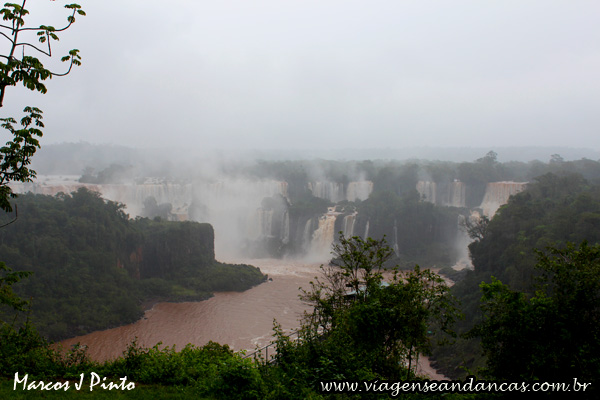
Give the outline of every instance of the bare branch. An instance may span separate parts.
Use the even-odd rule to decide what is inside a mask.
[[[69,70],[68,68],[67,72],[60,74],[51,72],[51,75],[54,76],[65,76],[69,74],[74,64],[72,60],[69,66]]]
[[[15,218],[9,222],[5,224],[1,225],[0,224],[0,228],[6,227],[7,226],[15,222],[18,218],[18,207],[16,203],[15,206]]]
[[[14,46],[28,46],[33,48],[39,52],[47,56],[51,57],[51,51],[47,52],[38,48],[35,46],[29,43],[18,43]],[[49,47],[50,49],[50,46]]]
[[[68,25],[63,28],[59,29],[55,29],[51,31],[53,32],[61,32],[67,30],[74,22],[74,20],[72,20]],[[20,31],[34,31],[47,30],[40,27],[35,28],[31,27],[32,28],[21,28]],[[74,17],[75,12],[70,16],[73,17]]]

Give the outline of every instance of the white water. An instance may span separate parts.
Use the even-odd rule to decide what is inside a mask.
[[[370,181],[359,181],[355,182],[350,182],[347,189],[346,198],[349,201],[364,201],[369,197],[373,190],[373,183]]]
[[[331,202],[336,203],[346,198],[344,187],[342,183],[323,181],[318,181],[316,182],[309,182],[308,187],[312,194],[316,197],[320,198],[325,199]]]
[[[11,183],[11,188],[17,193],[31,192],[35,194],[55,195],[61,192],[68,194],[83,187],[101,194],[103,198],[127,205],[125,211],[132,217],[141,216],[146,198],[154,197],[158,204],[167,203],[172,204],[172,213],[176,215],[179,220],[188,220],[188,209],[192,202],[192,184],[165,183],[123,184],[91,184],[78,182],[76,176],[40,176],[35,182],[27,183]]]
[[[437,198],[437,185],[435,182],[427,181],[418,181],[416,188],[422,198],[426,201],[431,203],[436,204]]]
[[[466,186],[463,182],[455,181],[443,184],[437,184],[436,182],[428,181],[418,181],[416,188],[423,199],[428,202],[438,205],[452,207],[466,207]]]
[[[487,184],[485,194],[480,207],[483,211],[483,214],[491,218],[501,206],[507,203],[510,196],[518,193],[522,191],[526,188],[527,182],[519,182],[506,181],[502,182],[491,182]]]
[[[313,260],[317,259],[322,260],[328,260],[330,257],[331,250],[335,237],[335,222],[339,213],[335,212],[335,207],[330,207],[327,213],[319,217],[317,229],[312,234],[311,242],[307,258]]]
[[[373,183],[370,181],[356,181],[348,183],[347,188],[341,183],[325,181],[318,181],[316,182],[309,182],[308,187],[313,196],[325,199],[331,202],[336,203],[343,200],[347,200],[352,202],[357,201],[364,201],[369,197],[373,189]]]

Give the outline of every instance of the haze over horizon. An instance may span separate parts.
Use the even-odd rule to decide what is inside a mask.
[[[63,34],[53,51],[59,57],[44,64],[54,71],[63,72],[58,58],[71,48],[80,48],[83,64],[67,77],[48,80],[46,96],[18,87],[8,89],[1,115],[18,117],[25,104],[42,108],[46,127],[42,144],[83,141],[145,148],[180,147],[229,150],[382,149],[429,147],[466,147],[483,148],[535,146],[600,149],[600,78],[600,32],[597,28],[600,4],[594,1],[568,2],[557,1],[501,2],[454,1],[446,3],[427,1],[325,1],[226,0],[218,2],[173,0],[167,4],[153,0],[78,2],[88,14]],[[49,24],[61,28],[67,15],[60,1],[28,2],[30,25]]]

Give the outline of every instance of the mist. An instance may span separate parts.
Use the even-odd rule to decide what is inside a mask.
[[[372,153],[360,154],[363,149],[391,150],[432,146],[488,148],[532,146],[573,147],[599,150],[598,128],[600,39],[597,23],[600,6],[591,0],[575,4],[558,1],[500,2],[455,1],[448,5],[437,2],[287,1],[260,0],[250,3],[237,0],[214,2],[177,0],[169,3],[171,12],[165,14],[164,3],[156,1],[84,1],[80,2],[87,14],[61,36],[54,53],[61,54],[72,48],[80,48],[84,63],[67,77],[49,80],[46,96],[19,88],[9,88],[3,114],[18,116],[25,105],[35,105],[43,109],[47,128],[42,144],[84,141],[94,143],[161,149],[176,147],[228,152],[309,150],[318,157],[354,159],[374,158]],[[65,18],[59,3],[38,2],[30,4],[32,25],[47,23],[58,27]],[[62,72],[63,64],[47,61],[53,71]],[[340,150],[353,150],[353,155],[339,156]]]
[[[258,160],[256,152],[219,153],[141,149],[81,143],[48,145],[34,161],[39,177],[32,183],[13,185],[17,192],[31,191],[41,194],[69,193],[82,187],[99,192],[106,199],[123,203],[130,218],[156,218],[175,221],[188,220],[212,224],[215,234],[215,252],[218,259],[231,260],[266,258],[291,258],[314,262],[326,262],[331,255],[331,246],[339,239],[339,235],[386,238],[400,264],[420,263],[424,265],[469,265],[467,246],[470,241],[458,224],[460,220],[475,215],[491,217],[514,195],[525,189],[528,183],[547,172],[559,173],[576,172],[593,181],[598,180],[599,163],[584,157],[572,160],[561,155],[595,155],[591,151],[583,149],[548,148],[498,149],[501,153],[472,148],[458,148],[452,153],[441,147],[394,153],[399,158],[349,159],[301,158],[303,152],[297,151],[294,157],[285,160],[287,153],[263,152],[267,157]],[[467,161],[449,161],[450,155],[470,155],[478,154]],[[538,154],[547,160],[515,161],[530,154]],[[435,151],[441,157],[448,156],[444,161],[420,158]],[[402,154],[413,154],[412,158],[401,159]],[[502,155],[510,161],[500,161]]]

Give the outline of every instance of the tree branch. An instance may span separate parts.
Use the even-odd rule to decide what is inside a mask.
[[[9,36],[2,32],[0,32],[0,35],[4,36],[6,38],[14,45],[15,45],[14,41]]]
[[[33,48],[39,52],[47,56],[51,57],[51,52],[49,49],[49,52],[46,52],[29,43],[18,43],[14,46],[29,46]],[[50,46],[48,46],[49,48],[50,49]]]

